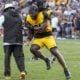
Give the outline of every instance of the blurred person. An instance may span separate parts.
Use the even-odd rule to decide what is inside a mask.
[[[55,0],[55,4],[58,6],[60,6],[62,4],[66,5],[68,2],[68,0]]]
[[[23,7],[27,4],[27,0],[19,0],[19,6],[22,7]]]
[[[65,21],[64,26],[65,28],[66,38],[71,38],[72,36],[71,32],[72,24],[72,10],[73,9],[69,8],[68,9],[64,11],[63,15],[65,16]]]
[[[76,35],[75,28],[75,19],[76,17],[73,13],[72,16],[72,26],[71,30],[72,38],[75,39],[76,39]]]
[[[4,39],[3,37],[4,47],[3,45],[5,55],[4,58],[4,75],[6,80],[10,80],[11,78],[11,65],[10,67],[11,62],[11,58],[12,52],[15,59],[17,66],[20,72],[20,80],[26,80],[25,77],[26,73],[25,68],[24,60],[23,45],[22,46],[23,40],[22,42],[23,38],[22,32],[23,28],[22,25],[22,21],[19,15],[16,11],[14,6],[10,3],[6,4],[5,3],[4,12],[3,10],[3,15],[0,16],[0,26],[3,26],[4,30]]]
[[[80,12],[78,12],[75,19],[75,26],[76,38],[80,38]]]
[[[55,13],[54,17],[52,14],[51,23],[53,35],[55,38],[56,39],[57,38],[57,34],[58,24],[58,17],[56,13]]]
[[[58,38],[56,39],[60,39],[64,40],[65,38],[66,32],[65,34],[65,29],[64,24],[66,21],[65,20],[65,16],[63,15],[61,9],[58,13],[58,30],[57,28],[58,32]]]
[[[26,26],[27,26],[29,30],[28,39],[27,37],[28,41],[32,40],[32,44],[30,50],[32,53],[34,55],[43,60],[46,64],[48,70],[51,68],[49,59],[43,56],[41,52],[40,51],[41,48],[45,47],[50,51],[52,55],[56,57],[58,61],[61,65],[63,69],[67,80],[69,80],[71,76],[70,77],[70,73],[68,69],[64,59],[62,55],[60,53],[57,46],[54,38],[52,34],[52,30],[50,20],[49,20],[47,15],[46,14],[42,12],[38,12],[38,7],[36,5],[32,5],[29,10],[29,15],[27,15],[26,20]],[[32,39],[33,37],[33,41]]]
[[[48,4],[51,8],[52,10],[55,6],[55,0],[52,0],[48,2]]]

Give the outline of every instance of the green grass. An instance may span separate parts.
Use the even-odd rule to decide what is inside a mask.
[[[59,63],[56,61],[54,63],[52,66],[53,67],[49,70],[46,70],[46,68],[45,64],[42,60],[32,61],[30,60],[32,55],[31,54],[29,50],[29,47],[25,46],[24,47],[25,59],[26,69],[28,73],[27,77],[28,79],[26,80],[66,80],[65,77],[64,72],[63,74],[63,70]],[[70,39],[72,40],[57,40],[57,44],[59,48],[60,51],[64,57],[67,64],[71,72],[72,77],[71,80],[80,80],[80,40],[74,40]],[[2,39],[0,37],[0,80],[4,80],[4,74],[3,76],[4,68],[4,56],[2,43]],[[12,56],[11,62],[12,76],[12,80],[19,80],[19,72],[16,65],[15,61]],[[41,49],[41,50],[45,56],[50,57],[50,52],[45,48]]]

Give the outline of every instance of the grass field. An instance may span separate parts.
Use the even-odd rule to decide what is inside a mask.
[[[32,56],[31,53],[29,51],[29,47],[25,46],[24,47],[25,59],[26,69],[28,73],[27,77],[28,79],[26,80],[66,80],[65,77],[64,72],[63,74],[63,70],[59,63],[58,64],[57,59],[52,66],[53,67],[49,70],[46,70],[46,68],[45,63],[41,60],[34,61],[34,59],[32,62],[31,57]],[[80,40],[74,40],[70,39],[72,40],[57,40],[57,44],[59,48],[60,51],[64,57],[69,68],[71,72],[72,77],[71,80],[80,80]],[[3,72],[4,70],[4,65],[3,67],[4,63],[4,56],[2,43],[2,39],[0,37],[0,80],[4,80]],[[12,76],[12,80],[19,80],[19,72],[16,65],[15,61],[12,56],[11,62]],[[44,48],[41,50],[45,56],[50,57],[50,54],[48,50]]]

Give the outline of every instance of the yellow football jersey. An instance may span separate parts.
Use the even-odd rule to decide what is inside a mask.
[[[43,23],[45,19],[44,14],[43,16],[43,12],[39,12],[36,19],[35,20],[33,19],[32,18],[30,15],[27,15],[26,19],[26,23],[27,21],[31,26],[36,27]],[[50,25],[50,20],[47,21],[46,32],[51,31],[52,31],[51,24]]]
[[[38,34],[39,35],[35,36],[34,37],[33,41],[32,39],[32,44],[36,44],[37,45],[41,48],[45,46],[49,49],[54,48],[52,47],[56,47],[56,43],[54,37],[53,38],[52,34],[47,34],[47,33],[51,32],[50,33],[52,32],[52,29],[51,24],[49,19],[47,22],[46,31],[46,34],[42,34],[42,33],[40,34],[37,33],[39,32],[36,33],[36,30],[35,33],[34,31],[35,35]],[[44,18],[43,12],[39,12],[36,19],[35,20],[33,19],[32,18],[29,14],[26,18],[26,22],[28,22],[31,26],[35,27],[36,24],[37,26],[36,27],[44,22],[45,16]],[[44,31],[43,33],[44,33],[45,33]],[[45,35],[45,36],[44,37],[44,35]]]

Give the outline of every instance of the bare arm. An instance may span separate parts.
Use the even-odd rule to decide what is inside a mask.
[[[28,29],[28,31],[27,40],[30,41],[32,40],[34,33],[33,27],[28,23],[25,24],[25,25]]]

